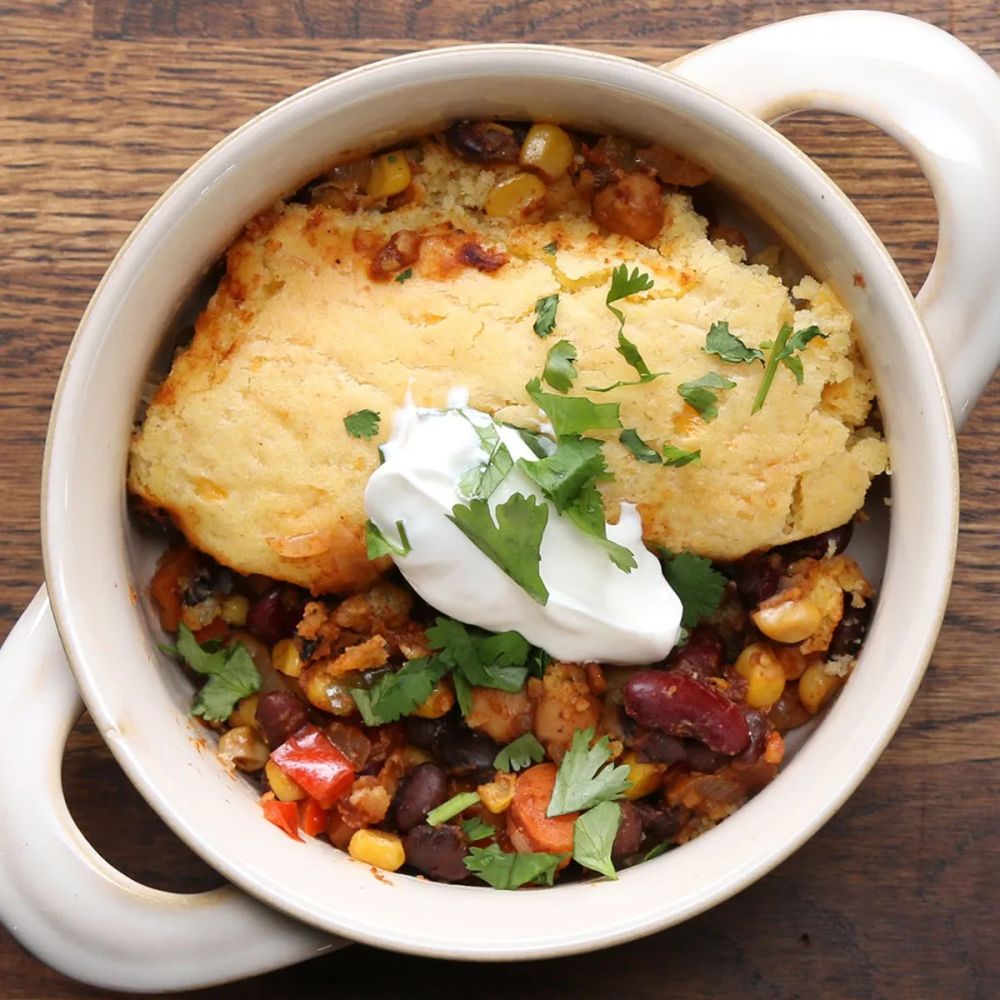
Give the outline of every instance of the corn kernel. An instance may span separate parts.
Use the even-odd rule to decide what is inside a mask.
[[[477,787],[477,791],[482,802],[491,813],[498,814],[507,810],[513,801],[516,781],[516,775],[502,773],[497,775],[494,781]]]
[[[232,728],[247,726],[259,733],[259,728],[256,718],[256,711],[260,696],[255,694],[241,699],[236,706],[228,721],[228,725]]]
[[[226,623],[234,627],[243,627],[246,622],[250,604],[248,598],[242,595],[235,594],[227,597],[222,601],[220,611],[221,616]]]
[[[294,802],[303,800],[306,796],[305,791],[293,780],[287,776],[273,760],[268,760],[265,767],[265,774],[269,784],[277,799],[283,802]]]
[[[629,767],[629,779],[632,783],[625,793],[625,797],[632,800],[641,798],[653,792],[659,787],[664,770],[663,766],[653,763],[645,763],[639,762],[634,752],[630,752],[621,757],[621,762]]]
[[[551,180],[555,180],[565,174],[573,159],[574,151],[571,137],[559,126],[551,124],[536,124],[531,126],[521,147],[519,159],[522,166],[537,169]]]
[[[424,719],[435,719],[446,715],[454,705],[455,697],[450,687],[443,682],[439,681],[432,690],[428,697],[412,714]]]
[[[798,688],[799,699],[806,710],[815,715],[822,709],[842,683],[840,678],[825,671],[822,662],[815,662],[808,667],[799,679]]]
[[[759,607],[751,616],[758,629],[767,637],[781,643],[799,643],[813,635],[822,620],[821,612],[814,602],[806,598],[796,600],[787,600],[776,604]]]
[[[753,708],[767,708],[778,700],[784,691],[785,683],[785,672],[782,664],[768,645],[757,643],[746,647],[740,654],[735,665],[735,671],[748,682],[744,698],[745,703]]]
[[[291,639],[282,639],[274,646],[271,653],[272,664],[276,670],[295,679],[301,675],[303,668],[302,660],[297,643]]]
[[[374,159],[367,187],[367,195],[377,199],[388,198],[405,190],[411,182],[412,174],[407,158],[402,152],[392,152],[378,156]]]
[[[545,183],[535,175],[528,173],[519,173],[497,183],[487,196],[484,207],[487,215],[492,217],[525,218],[541,205],[546,193]]]
[[[397,871],[405,863],[405,853],[402,841],[396,834],[370,829],[360,829],[353,834],[348,845],[348,852],[352,858],[367,864],[389,871]]]
[[[264,767],[268,760],[269,749],[254,729],[248,726],[240,726],[229,730],[220,737],[217,749],[217,755],[224,765],[230,768],[234,767],[247,772],[255,772]]]

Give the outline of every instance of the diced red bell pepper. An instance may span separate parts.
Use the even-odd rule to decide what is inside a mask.
[[[299,785],[311,798],[316,800],[321,809],[328,810],[351,788],[355,778],[355,769],[351,762],[317,726],[309,725],[303,727],[271,753],[270,757],[283,773]]]
[[[301,842],[302,838],[298,836],[298,805],[294,802],[283,802],[276,799],[272,793],[267,793],[260,799],[265,818],[284,832],[293,839]]]
[[[323,810],[317,801],[312,798],[308,798],[299,803],[300,811],[300,822],[302,831],[309,836],[315,837],[326,830],[329,822],[329,816],[327,811]]]

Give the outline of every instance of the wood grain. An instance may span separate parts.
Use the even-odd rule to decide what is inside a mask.
[[[0,496],[0,636],[6,633],[42,578],[38,537],[38,488],[47,414],[58,373],[77,319],[117,247],[158,194],[199,154],[245,119],[299,87],[379,57],[449,42],[511,39],[571,43],[658,63],[739,30],[836,4],[686,0],[371,0],[232,3],[216,0],[52,0],[0,4]],[[949,612],[931,669],[900,731],[862,788],[820,834],[768,878],[709,913],[649,940],[578,958],[500,968],[432,962],[357,948],[283,972],[197,994],[202,997],[471,995],[679,997],[995,997],[1000,989],[1000,843],[995,834],[1000,786],[1000,720],[993,641],[1000,624],[1000,378],[995,380],[961,436],[963,493],[959,557]],[[871,219],[916,290],[930,265],[936,240],[933,204],[925,180],[904,151],[870,126],[850,119],[805,113],[782,124],[783,130],[826,168]],[[111,861],[147,883],[186,892],[216,884],[217,877],[174,840],[118,771],[92,728],[83,723],[72,736],[64,767],[67,796],[84,832]],[[952,1],[879,3],[948,28],[1000,68],[1000,3]],[[0,998],[61,998],[102,996],[43,967],[0,930]]]

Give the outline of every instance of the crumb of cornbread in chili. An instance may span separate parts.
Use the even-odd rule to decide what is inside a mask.
[[[620,500],[637,502],[648,542],[724,560],[827,530],[849,519],[861,505],[872,477],[887,468],[887,444],[866,423],[875,390],[852,334],[852,320],[829,287],[807,277],[791,292],[763,266],[744,263],[743,251],[706,237],[706,225],[685,194],[664,192],[665,222],[652,246],[598,229],[572,185],[558,187],[541,221],[511,223],[482,213],[489,192],[516,167],[486,168],[459,160],[427,138],[405,196],[387,206],[282,203],[254,218],[228,252],[226,276],[196,324],[195,336],[152,401],[132,444],[128,487],[148,504],[165,511],[195,546],[242,573],[260,573],[320,591],[353,588],[371,579],[378,568],[365,558],[363,489],[379,460],[376,446],[391,433],[392,415],[410,389],[417,406],[442,407],[451,388],[467,387],[471,405],[510,422],[537,427],[539,416],[523,386],[542,371],[548,350],[559,338],[571,341],[578,353],[575,393],[620,403],[622,424],[649,442],[700,451],[700,461],[676,468],[640,462],[609,433],[605,452],[615,480],[601,485],[612,519]],[[786,322],[797,330],[815,323],[826,333],[803,349],[804,384],[780,366],[763,409],[751,415],[764,366],[725,363],[703,351],[707,329],[720,319],[751,348],[772,340]],[[612,269],[623,263],[649,273],[655,286],[620,303],[627,317],[627,332],[651,370],[669,375],[600,396],[583,388],[636,377],[616,349],[618,323],[604,304]],[[718,418],[708,421],[682,399],[677,386],[716,371],[737,384],[718,393]],[[364,408],[382,414],[380,434],[370,441],[349,436],[342,418]],[[545,339],[532,332],[537,299],[559,293],[555,330]]]

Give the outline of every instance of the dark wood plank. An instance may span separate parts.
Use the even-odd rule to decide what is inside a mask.
[[[837,5],[816,2],[527,0],[503,4],[480,0],[226,2],[219,0],[46,0],[0,4],[0,484],[0,539],[0,636],[5,634],[39,582],[38,489],[48,407],[75,324],[107,263],[136,221],[175,176],[230,129],[289,92],[371,59],[448,42],[511,39],[578,43],[657,64],[741,29]],[[861,789],[821,833],[779,869],[740,896],[677,929],[614,950],[544,964],[485,967],[436,963],[357,948],[290,970],[197,995],[233,999],[272,995],[368,997],[411,995],[417,982],[443,996],[501,992],[523,996],[746,997],[992,997],[1000,980],[1000,847],[995,835],[1000,730],[992,640],[1000,624],[1000,505],[1000,378],[995,380],[962,435],[962,535],[950,609],[928,677],[894,741]],[[782,124],[783,132],[818,159],[871,219],[915,291],[930,265],[937,235],[928,184],[898,145],[863,122],[807,113]],[[92,727],[84,723],[74,733],[63,770],[67,796],[84,832],[111,861],[147,883],[186,892],[213,885],[217,877],[173,838],[118,771]],[[954,31],[1000,69],[1000,3],[883,2],[880,7],[919,16]],[[101,997],[47,969],[0,931],[0,997]]]

